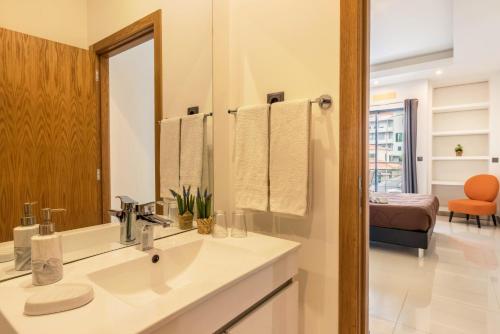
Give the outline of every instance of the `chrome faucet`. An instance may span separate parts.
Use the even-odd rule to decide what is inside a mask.
[[[157,225],[161,226],[164,228],[168,226],[174,222],[171,219],[157,215],[154,212],[155,204],[164,204],[161,202],[152,202],[144,204],[137,206],[137,219],[141,221],[143,225],[141,232],[141,250],[145,251],[153,248],[154,240],[154,226]]]
[[[128,245],[136,243],[137,226],[136,222],[137,218],[136,206],[139,204],[134,200],[127,196],[116,196],[116,198],[119,198],[121,202],[121,210],[109,210],[109,212],[112,216],[116,216],[120,222],[120,243],[124,245]]]
[[[121,210],[109,210],[110,214],[117,217],[121,223],[120,228],[120,243],[125,245],[136,244],[137,234],[139,222],[142,223],[141,234],[141,250],[147,250],[153,248],[153,239],[154,241],[153,228],[154,225],[159,225],[166,227],[173,223],[172,219],[165,218],[155,214],[155,202],[148,203],[139,205],[138,202],[127,196],[117,196],[121,201]],[[158,203],[163,205],[162,202]]]

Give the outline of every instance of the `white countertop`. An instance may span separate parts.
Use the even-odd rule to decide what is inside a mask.
[[[141,251],[136,247],[125,248],[69,264],[64,266],[64,279],[58,283],[86,283],[94,286],[95,298],[91,303],[81,308],[56,314],[32,317],[23,315],[24,303],[29,296],[47,287],[34,287],[31,283],[31,275],[0,283],[0,328],[2,333],[40,333],[42,327],[44,333],[70,333],[74,334],[85,333],[97,334],[102,333],[145,333],[155,325],[168,322],[195,305],[278,260],[282,257],[298,249],[299,243],[253,233],[249,233],[248,237],[239,239],[234,238],[216,239],[198,234],[196,230],[155,241],[155,249],[145,252]],[[95,283],[89,278],[90,274],[130,261],[146,257],[150,258],[156,253],[194,242],[199,240],[239,248],[252,255],[226,269],[210,273],[211,266],[207,265],[206,272],[211,278],[202,284],[192,285],[173,289],[166,298],[159,298],[139,306],[135,306],[117,297]],[[220,254],[219,262],[224,260],[224,254]],[[115,277],[117,282],[127,278]]]
[[[119,243],[120,235],[120,223],[114,222],[60,232],[57,232],[62,236],[63,248],[63,262],[66,263],[126,247],[129,247]],[[14,260],[0,263],[0,281],[28,274],[32,271],[16,271],[14,265]],[[173,225],[166,228],[155,227],[154,234],[155,239],[183,232],[184,231]],[[9,248],[13,253],[13,241],[0,243],[0,248]]]

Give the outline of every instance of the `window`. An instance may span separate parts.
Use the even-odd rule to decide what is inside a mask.
[[[404,152],[401,144],[395,144],[403,142],[404,130],[404,109],[392,109],[390,110],[371,111],[369,120],[370,124],[369,133],[370,142],[369,149],[370,180],[370,191],[400,193],[402,192],[402,180],[403,156]]]

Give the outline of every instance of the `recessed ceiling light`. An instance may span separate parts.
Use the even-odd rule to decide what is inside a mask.
[[[443,74],[443,71],[441,70],[436,70],[435,74],[438,75],[438,76]]]

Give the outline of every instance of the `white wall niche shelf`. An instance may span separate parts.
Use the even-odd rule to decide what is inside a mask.
[[[461,181],[447,181],[433,180],[432,183],[432,185],[447,186],[463,186],[465,182]]]
[[[474,103],[458,105],[451,105],[447,106],[435,107],[432,109],[434,114],[435,113],[439,113],[458,112],[465,111],[480,110],[489,109],[489,102],[483,102],[479,103]]]
[[[434,132],[431,134],[435,137],[442,136],[461,136],[480,135],[487,135],[489,134],[489,130],[485,129],[483,130],[474,130],[454,131],[450,131]]]
[[[439,156],[435,157],[432,157],[432,160],[437,161],[477,161],[475,160],[482,161],[489,161],[489,157],[487,156]]]

